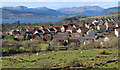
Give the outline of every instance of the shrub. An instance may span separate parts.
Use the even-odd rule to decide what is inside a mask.
[[[100,49],[99,54],[105,54],[107,52],[105,50],[101,50]]]
[[[19,49],[22,53],[25,49],[24,47],[20,47]]]

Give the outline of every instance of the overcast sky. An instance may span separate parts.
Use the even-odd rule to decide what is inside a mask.
[[[2,0],[2,5],[0,6],[5,7],[9,7],[22,6],[26,6],[30,8],[39,7],[44,7],[42,6],[47,7],[53,9],[66,8],[73,7],[77,7],[89,5],[93,5],[91,6],[96,5],[104,8],[117,7],[118,5],[118,0],[26,0],[28,1],[24,0]]]

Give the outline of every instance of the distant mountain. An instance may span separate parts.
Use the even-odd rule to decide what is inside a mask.
[[[71,14],[80,14],[89,15],[89,12],[91,15],[92,12],[97,13],[102,10],[104,9],[98,6],[84,6],[82,7],[77,7],[67,8],[63,8],[59,9],[59,11],[64,13]]]
[[[109,14],[114,12],[118,12],[118,8],[120,8],[120,7],[113,7],[111,8],[105,9],[99,12],[98,14],[101,15]]]
[[[50,9],[46,7],[33,8],[29,8],[24,6],[18,6],[16,7],[4,7],[2,8],[2,12],[3,18],[12,17],[25,17],[23,18],[30,17],[37,17],[35,16],[40,17],[50,16],[55,15],[53,16],[58,15],[63,15],[65,14],[56,10]]]
[[[68,8],[64,8],[58,9],[59,11],[64,13],[71,14],[82,14],[88,16],[92,16],[101,15],[108,14],[113,12],[117,12],[118,11],[118,7],[114,7],[106,9],[103,8],[98,6],[84,6],[82,7],[76,7]]]
[[[117,12],[118,11],[118,7],[114,7],[106,9],[102,8],[98,6],[89,6],[77,7],[67,8],[63,8],[56,10],[50,9],[46,7],[31,8],[29,8],[25,6],[19,6],[15,7],[6,7],[0,8],[1,10],[2,8],[2,18],[18,18],[16,17],[23,18],[45,18],[43,17],[47,18],[51,18],[51,16],[54,18],[61,18],[61,17],[63,18],[75,16],[92,16],[101,15],[108,14],[113,12]]]

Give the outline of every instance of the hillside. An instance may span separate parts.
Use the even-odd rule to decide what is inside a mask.
[[[90,16],[81,17],[77,17],[67,18],[63,20],[56,22],[55,25],[60,25],[65,24],[68,23],[66,24],[73,23],[78,24],[91,23],[94,19],[98,18],[97,19],[103,18],[107,19],[105,18],[111,18],[118,19],[118,12],[113,12],[115,13],[112,13],[104,15],[98,16],[94,16],[90,17]]]

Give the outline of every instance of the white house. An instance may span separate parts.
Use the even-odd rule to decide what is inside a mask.
[[[110,40],[109,37],[105,37],[104,40],[105,41],[109,41]]]
[[[118,38],[120,35],[120,29],[115,29],[115,34]]]

